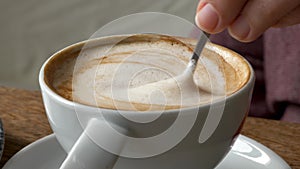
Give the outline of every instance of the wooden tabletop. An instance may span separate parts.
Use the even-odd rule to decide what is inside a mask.
[[[48,135],[52,133],[46,117],[44,108],[42,102],[40,91],[33,91],[11,88],[0,86],[0,117],[4,123],[5,139],[5,146],[3,155],[0,164],[1,169],[5,163],[16,153],[24,147],[38,139]],[[241,133],[263,144],[271,149],[279,155],[294,169],[300,169],[300,124],[291,123],[248,117]]]

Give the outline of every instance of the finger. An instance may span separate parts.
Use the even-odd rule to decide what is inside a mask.
[[[234,21],[234,20],[238,15],[243,8],[243,7],[247,0],[200,0],[199,5],[198,3],[197,13],[195,19],[196,24],[203,30],[209,33],[217,33],[222,31]]]
[[[249,42],[254,40],[260,36],[263,32],[276,23],[284,16],[290,11],[294,9],[295,7],[299,5],[300,1],[298,0],[260,0],[249,0],[240,15],[229,27],[229,32],[231,36],[240,41],[245,42]]]
[[[278,22],[274,25],[272,26],[275,27],[284,27],[293,25],[298,24],[300,23],[300,4],[299,6],[285,16],[278,21],[280,22]]]

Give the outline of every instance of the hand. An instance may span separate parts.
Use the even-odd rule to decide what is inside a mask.
[[[254,40],[260,36],[266,30],[271,27],[282,27],[294,25],[300,23],[300,0],[200,0],[197,10],[197,12],[195,20],[197,25],[203,30],[211,34],[218,33],[222,31],[227,28],[231,36],[240,41],[245,42],[250,42]]]

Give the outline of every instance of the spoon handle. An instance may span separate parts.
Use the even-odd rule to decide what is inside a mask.
[[[194,65],[196,65],[199,59],[199,57],[206,43],[209,38],[210,34],[209,34],[205,32],[204,31],[200,37],[199,41],[197,43],[192,57],[190,61],[193,62]]]

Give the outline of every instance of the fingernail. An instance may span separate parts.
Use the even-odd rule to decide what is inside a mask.
[[[209,32],[213,32],[216,28],[219,22],[219,16],[216,10],[212,5],[208,3],[201,9],[200,10],[196,15],[196,23],[198,26],[204,30]]]
[[[250,32],[250,27],[248,23],[245,18],[245,17],[242,16],[242,15],[238,17],[230,27],[230,31],[232,35],[238,39],[239,39],[243,40],[247,38]]]

